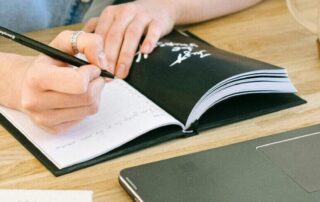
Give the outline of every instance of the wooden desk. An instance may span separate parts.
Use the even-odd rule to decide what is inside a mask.
[[[293,82],[299,91],[299,95],[308,101],[308,104],[223,127],[211,130],[194,137],[172,141],[138,152],[60,177],[56,178],[5,130],[0,127],[0,188],[17,189],[75,189],[94,190],[94,202],[117,201],[130,201],[130,199],[120,186],[117,179],[120,170],[127,167],[199,151],[256,138],[311,125],[320,123],[320,61],[317,57],[315,37],[306,31],[293,20],[287,10],[284,0],[267,0],[261,4],[246,11],[222,18],[190,27],[191,31],[220,48],[258,59],[288,68],[289,73]],[[0,51],[13,52],[18,52],[22,54],[35,54],[24,48],[1,39],[0,44]],[[59,31],[65,28],[54,29],[32,33],[29,35],[48,43]],[[80,28],[72,26],[67,29],[75,29]]]

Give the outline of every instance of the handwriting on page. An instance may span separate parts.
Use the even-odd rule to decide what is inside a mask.
[[[91,130],[91,132],[82,137],[81,138],[72,140],[61,145],[56,146],[56,150],[61,150],[79,143],[88,141],[90,139],[98,139],[103,138],[103,136],[107,137],[110,136],[110,131],[115,131],[121,127],[125,127],[128,122],[130,122],[138,120],[147,115],[150,118],[157,118],[166,116],[166,114],[164,113],[159,112],[157,109],[153,109],[152,106],[148,106],[151,108],[147,109],[139,110],[134,111],[130,110],[130,113],[120,119],[115,119],[113,122],[109,120],[100,120],[98,124],[97,122],[94,124],[98,125],[103,126],[97,130]],[[128,106],[127,107],[133,108],[136,106]],[[89,130],[89,127],[85,129]]]
[[[208,50],[193,50],[196,49],[199,47],[197,44],[193,43],[188,43],[190,44],[184,43],[165,42],[161,42],[161,41],[157,43],[157,47],[161,48],[168,47],[172,47],[171,51],[174,53],[178,53],[177,59],[169,66],[172,67],[178,64],[180,64],[184,61],[192,57],[193,56],[199,56],[200,59],[210,56],[211,54],[206,51]],[[139,50],[136,54],[137,58],[136,59],[136,63],[139,63],[142,59],[142,55],[143,55]],[[148,59],[146,58],[148,57],[144,56],[144,59]]]
[[[55,146],[53,150],[56,154],[65,152],[66,153],[72,148],[82,148],[82,145],[94,145],[94,150],[98,151],[100,146],[101,150],[109,150],[116,147],[129,140],[151,129],[169,122],[172,123],[174,120],[163,110],[140,94],[133,88],[121,80],[115,80],[111,83],[107,84],[104,95],[102,93],[102,106],[97,115],[87,118],[83,123],[76,127],[61,139]],[[78,131],[82,131],[81,135]],[[100,143],[104,143],[101,146]]]
[[[151,130],[164,126],[174,124],[182,126],[176,119],[166,112],[124,81],[116,79],[106,85],[101,94],[100,108],[98,113],[92,116],[87,117],[79,124],[62,134],[54,135],[47,133],[43,130],[35,125],[29,117],[22,113],[11,109],[4,109],[0,107],[1,111],[5,110],[8,119],[15,120],[14,124],[19,130],[23,130],[26,137],[44,154],[59,168],[63,168],[92,159],[116,148]]]

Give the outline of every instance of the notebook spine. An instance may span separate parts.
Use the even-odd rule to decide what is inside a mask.
[[[193,122],[189,128],[183,131],[184,134],[183,137],[191,137],[199,134],[198,129],[198,125],[199,121],[198,120],[194,122],[194,124]]]

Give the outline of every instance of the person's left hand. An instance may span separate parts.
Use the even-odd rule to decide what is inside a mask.
[[[104,40],[104,48],[109,68],[120,78],[125,78],[128,74],[133,60],[139,45],[139,43],[143,35],[146,35],[140,48],[141,54],[148,54],[152,52],[160,38],[171,31],[174,27],[175,19],[174,13],[170,5],[163,3],[160,6],[157,1],[143,0],[139,0],[135,2],[106,7],[99,18],[93,18],[87,22],[83,29],[87,32],[94,32],[102,36]]]

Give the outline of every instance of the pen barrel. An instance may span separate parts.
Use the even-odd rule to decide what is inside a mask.
[[[26,46],[30,48],[38,51],[48,56],[53,58],[67,63],[74,66],[79,67],[83,65],[88,65],[89,63],[85,61],[75,57],[71,55],[69,55],[57,49],[55,49],[42,43],[26,37],[22,35],[16,35],[16,37],[14,40],[21,44]]]
[[[45,44],[27,37],[0,26],[0,36],[11,39],[12,40],[25,46],[38,51],[48,56],[61,61],[69,64],[73,66],[79,67],[81,66],[91,64],[87,62],[72,55],[70,55],[64,52],[49,46]],[[103,70],[101,72],[101,76],[103,77],[114,78],[114,75],[107,71]]]
[[[101,77],[105,77],[113,79],[115,78],[115,76],[109,72],[105,70],[102,70],[100,75]]]

